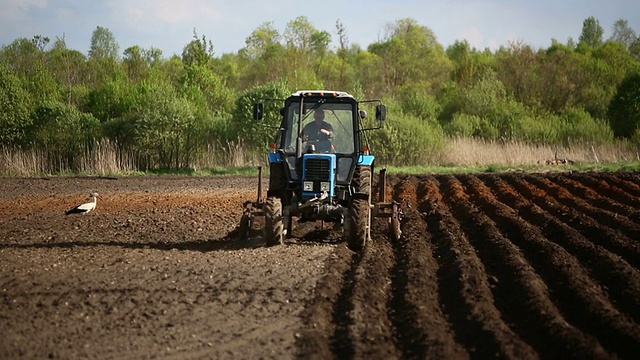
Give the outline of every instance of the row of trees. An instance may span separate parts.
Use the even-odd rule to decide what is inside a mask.
[[[548,49],[535,49],[523,42],[512,42],[495,51],[474,49],[463,39],[444,49],[430,29],[409,18],[388,24],[384,38],[365,49],[349,42],[347,29],[338,19],[335,29],[337,44],[332,45],[330,32],[316,29],[305,16],[290,21],[282,34],[269,22],[260,25],[246,39],[246,46],[235,53],[215,55],[213,43],[195,32],[181,55],[164,58],[160,49],[134,46],[121,51],[111,31],[98,26],[92,34],[88,55],[67,47],[64,39],[37,35],[30,39],[20,38],[0,49],[0,144],[11,147],[44,149],[72,169],[76,158],[97,140],[107,140],[134,153],[142,168],[187,167],[212,148],[238,142],[249,152],[262,153],[274,134],[249,120],[251,101],[261,96],[284,98],[297,89],[322,88],[348,91],[358,98],[382,98],[389,106],[390,119],[383,130],[372,135],[382,160],[391,164],[425,163],[441,149],[447,136],[466,136],[501,141],[522,140],[534,143],[557,144],[575,141],[608,142],[616,137],[640,139],[640,38],[622,18],[613,25],[612,38],[603,40],[603,29],[593,16],[585,20],[578,42],[570,39],[564,44],[552,39]],[[273,117],[265,125],[278,123]]]

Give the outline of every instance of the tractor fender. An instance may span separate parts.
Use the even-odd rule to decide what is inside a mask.
[[[375,156],[371,155],[359,155],[357,165],[366,166],[373,166],[374,160],[375,160]]]
[[[283,157],[281,153],[277,152],[271,152],[269,153],[268,154],[268,159],[269,163],[282,163],[283,161]]]

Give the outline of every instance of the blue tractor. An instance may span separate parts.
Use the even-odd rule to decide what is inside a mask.
[[[269,181],[265,200],[262,194],[262,171],[259,172],[258,200],[245,202],[238,235],[245,238],[255,216],[264,216],[263,238],[267,246],[283,244],[286,237],[292,235],[292,224],[294,217],[299,222],[314,221],[331,222],[336,227],[342,227],[343,238],[354,252],[362,250],[370,239],[371,221],[373,216],[386,217],[392,237],[399,238],[401,213],[397,202],[386,202],[386,171],[381,171],[378,186],[380,190],[377,200],[373,202],[372,187],[375,159],[370,150],[366,134],[368,130],[379,129],[386,118],[386,106],[379,100],[368,100],[359,102],[347,92],[311,90],[296,92],[283,101],[285,106],[280,110],[282,119],[275,141],[268,155],[269,167]],[[379,122],[377,127],[366,128],[363,121],[367,115],[364,105],[375,111],[375,117]],[[254,120],[262,120],[265,106],[258,102],[254,107]]]

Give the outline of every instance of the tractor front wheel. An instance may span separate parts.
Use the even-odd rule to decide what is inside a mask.
[[[281,244],[284,244],[284,229],[282,211],[282,203],[279,197],[269,196],[266,200],[264,207],[265,222],[264,229],[264,237],[266,246],[273,246]]]
[[[370,237],[371,215],[371,179],[372,175],[370,166],[357,166],[353,180],[355,193],[350,202],[349,210],[347,216],[348,226],[345,227],[345,236],[349,248],[354,251],[361,251],[365,246]]]

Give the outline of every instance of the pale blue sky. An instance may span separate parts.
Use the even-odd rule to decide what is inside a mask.
[[[226,53],[235,53],[245,45],[245,39],[264,22],[270,21],[282,34],[288,22],[305,15],[316,29],[328,31],[332,36],[332,46],[337,46],[336,23],[338,19],[345,25],[350,44],[358,44],[364,48],[384,38],[386,25],[404,18],[413,18],[421,25],[430,28],[445,48],[457,40],[466,39],[474,48],[494,50],[511,41],[521,41],[537,48],[548,48],[553,38],[565,44],[570,37],[577,41],[580,35],[583,21],[593,15],[605,30],[604,38],[610,37],[613,24],[620,18],[627,20],[630,26],[640,35],[640,0],[512,0],[475,1],[469,0],[350,0],[297,1],[291,0],[247,0],[243,1],[197,0],[0,0],[0,46],[7,45],[17,38],[24,37],[30,39],[35,35],[47,36],[52,39],[64,36],[68,47],[86,53],[90,46],[91,35],[97,26],[108,28],[114,35],[120,47],[120,52],[133,45],[160,48],[165,58],[181,53],[184,46],[193,39],[193,29],[213,42],[216,57]]]

